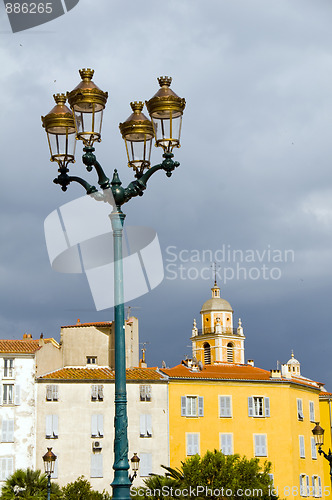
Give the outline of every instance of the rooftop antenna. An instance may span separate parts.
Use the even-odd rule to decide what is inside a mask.
[[[217,266],[216,262],[213,262],[211,265],[212,270],[213,268],[214,276],[214,286],[217,286],[217,270],[220,269],[220,266]]]
[[[142,307],[130,306],[126,306],[126,319],[127,321],[130,317],[131,309],[138,309]]]
[[[142,353],[142,361],[143,363],[147,362],[145,360],[146,344],[147,345],[151,344],[148,342],[144,342],[139,344],[143,346],[141,349]]]

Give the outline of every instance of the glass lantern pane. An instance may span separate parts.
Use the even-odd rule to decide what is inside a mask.
[[[92,145],[95,140],[99,141],[101,136],[102,119],[103,115],[103,109],[98,109],[95,104],[91,104],[91,107],[87,108],[83,111],[75,106],[74,109],[74,115],[77,131],[78,138],[82,140],[89,145]]]
[[[164,150],[171,151],[175,147],[179,146],[180,142],[181,127],[182,119],[182,115],[175,117],[170,117],[170,119],[160,118],[153,118],[153,122],[156,135],[156,141],[157,145],[162,146]]]
[[[152,139],[144,141],[126,141],[127,145],[128,157],[129,163],[133,166],[137,167],[146,166],[150,164],[150,160],[152,144]]]
[[[55,160],[59,160],[64,161],[74,159],[76,142],[75,138],[75,134],[48,134],[49,144],[50,145],[51,157]]]

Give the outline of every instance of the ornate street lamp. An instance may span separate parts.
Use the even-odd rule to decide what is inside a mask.
[[[96,188],[80,177],[69,175],[68,164],[74,161],[74,155],[70,153],[66,141],[60,142],[55,154],[51,153],[51,161],[55,161],[59,164],[58,177],[53,181],[65,191],[71,182],[77,182],[83,186],[88,194],[99,200],[107,201],[114,206],[110,216],[113,232],[114,260],[114,311],[115,333],[115,400],[114,479],[112,483],[114,500],[130,500],[130,489],[131,483],[128,473],[129,466],[128,457],[125,336],[122,249],[122,235],[125,216],[121,206],[134,197],[143,195],[150,177],[158,170],[164,170],[167,176],[171,176],[175,168],[179,166],[179,162],[173,160],[173,149],[180,146],[181,123],[186,100],[177,96],[170,87],[171,77],[159,77],[160,89],[146,104],[152,123],[143,113],[143,102],[131,102],[132,113],[127,120],[119,125],[122,136],[125,142],[128,159],[128,166],[133,168],[136,178],[124,189],[115,168],[112,181],[108,178],[96,158],[94,144],[101,141],[102,116],[109,95],[97,87],[92,80],[94,71],[90,69],[81,69],[80,74],[82,80],[76,88],[67,95],[72,112],[71,116],[61,94],[61,109],[56,107],[41,120],[48,136],[61,134],[69,137],[75,128],[76,139],[84,141],[82,161],[89,172],[94,168],[98,176],[98,183],[103,193],[98,192]],[[151,166],[150,161],[152,139],[155,138],[155,145],[163,149],[163,161],[159,164]],[[71,124],[64,125],[65,116]],[[132,463],[135,468],[138,463],[135,459]]]
[[[312,429],[312,433],[314,437],[316,446],[318,446],[318,452],[319,454],[324,456],[324,458],[328,460],[330,466],[330,470],[331,486],[332,484],[332,454],[330,448],[328,454],[325,453],[321,448],[324,443],[324,434],[325,430],[319,425],[319,422],[316,422],[316,426]]]
[[[133,482],[133,481],[137,476],[137,471],[138,473],[140,459],[135,452],[130,461],[131,461],[131,466],[133,471],[133,475],[131,476],[130,477],[130,481]]]
[[[53,449],[49,447],[47,452],[43,457],[45,473],[46,474],[48,478],[47,489],[47,500],[50,500],[51,486],[51,474],[54,472],[55,462],[57,458],[55,454],[51,451]]]

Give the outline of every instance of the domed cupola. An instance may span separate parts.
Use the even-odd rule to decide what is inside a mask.
[[[215,279],[214,285],[211,289],[212,293],[212,297],[203,304],[201,311],[202,329],[198,329],[195,323],[191,338],[193,350],[193,355],[204,364],[212,364],[217,362],[244,363],[244,340],[243,329],[240,323],[238,328],[233,328],[233,309],[228,301],[220,297],[220,290]]]
[[[300,363],[294,356],[293,349],[291,353],[291,358],[287,361],[286,365],[287,365],[288,372],[290,372],[292,376],[301,376],[300,369]]]

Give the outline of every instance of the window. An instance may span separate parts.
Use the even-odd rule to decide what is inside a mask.
[[[305,497],[309,496],[310,491],[309,482],[309,476],[305,474],[300,474],[300,496]]]
[[[103,437],[104,433],[103,432],[103,415],[101,414],[95,414],[91,415],[91,437]]]
[[[148,475],[152,473],[152,454],[150,453],[142,453],[140,454],[139,473],[140,477],[150,476]]]
[[[203,346],[204,350],[204,363],[207,364],[211,364],[211,349],[210,344],[206,342]]]
[[[224,417],[232,417],[232,400],[231,396],[219,396],[219,417],[223,418]]]
[[[251,396],[253,397],[248,397],[248,416],[251,417],[270,417],[270,401],[268,397],[263,397]]]
[[[300,454],[300,458],[305,458],[305,446],[304,437],[305,436],[301,435],[299,437],[299,444]]]
[[[312,496],[316,497],[314,498],[318,498],[322,497],[322,496],[321,477],[313,475],[312,478]]]
[[[141,414],[140,417],[140,437],[152,437],[152,418],[150,414]]]
[[[181,416],[194,417],[200,417],[204,416],[204,406],[203,397],[197,396],[182,396],[181,399]]]
[[[14,461],[13,457],[1,457],[0,460],[0,481],[5,481],[8,477],[12,475],[14,471]]]
[[[234,345],[232,343],[228,343],[227,346],[227,362],[234,362]]]
[[[2,442],[13,442],[14,440],[14,419],[11,419],[7,420],[3,419],[2,422]]]
[[[47,385],[46,388],[46,400],[49,401],[58,401],[58,385]]]
[[[140,388],[140,401],[147,401],[147,402],[151,401],[151,385],[141,385]]]
[[[262,456],[266,457],[267,455],[267,441],[266,434],[254,434],[254,444],[255,456],[257,457]]]
[[[311,437],[311,458],[315,460],[317,459],[317,450],[315,442],[315,438],[313,437]]]
[[[3,384],[3,404],[6,405],[14,404],[14,385],[12,384]]]
[[[100,453],[92,453],[91,456],[91,462],[90,477],[93,478],[99,478],[103,477],[103,455]]]
[[[221,452],[225,455],[232,455],[233,453],[233,435],[230,433],[220,433],[220,448]]]
[[[298,420],[302,421],[304,419],[303,410],[303,404],[302,399],[297,399],[297,410]]]
[[[199,454],[199,433],[187,433],[186,436],[186,454],[189,456],[196,455],[194,454]]]
[[[46,415],[46,438],[49,439],[54,439],[58,438],[58,415]]]
[[[315,412],[314,403],[313,401],[309,401],[309,414],[310,422],[315,422]]]
[[[95,356],[87,356],[87,364],[97,364],[97,357]]]
[[[59,457],[59,453],[55,450],[53,450],[53,451],[57,458],[56,459],[54,463],[54,471],[51,475],[51,478],[54,479],[58,479],[58,471]]]
[[[103,385],[95,385],[95,384],[91,386],[91,400],[94,401],[103,401],[104,396],[103,393]]]
[[[4,378],[13,378],[14,376],[14,359],[10,358],[5,358],[4,361]]]

